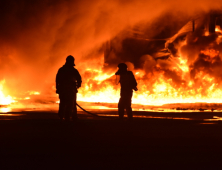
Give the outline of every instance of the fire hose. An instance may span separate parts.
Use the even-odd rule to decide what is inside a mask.
[[[98,115],[90,112],[81,107],[80,105],[76,103],[77,106],[82,110],[91,115],[99,117],[98,116]]]

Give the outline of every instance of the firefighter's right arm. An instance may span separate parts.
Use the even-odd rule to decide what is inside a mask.
[[[77,88],[81,87],[82,80],[81,76],[78,71],[77,69],[76,72],[76,76],[77,84]]]
[[[56,93],[59,94],[60,78],[61,80],[60,76],[61,77],[60,73],[61,74],[59,69],[56,75]]]
[[[131,73],[132,79],[132,86],[135,91],[139,90],[138,89],[137,86],[137,82],[135,78],[135,77],[131,71],[132,75]]]

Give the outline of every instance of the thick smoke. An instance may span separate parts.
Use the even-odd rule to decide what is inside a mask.
[[[18,1],[14,0],[0,1],[1,10],[0,21],[1,19],[0,36],[0,80],[5,79],[6,83],[11,95],[17,95],[22,94],[28,91],[40,91],[46,93],[53,93],[52,86],[54,85],[55,75],[58,69],[65,61],[66,56],[71,54],[75,56],[77,67],[82,75],[88,75],[85,71],[89,66],[89,62],[95,63],[103,62],[102,51],[104,43],[120,34],[125,29],[131,28],[137,24],[146,24],[150,29],[148,38],[157,37],[161,35],[167,36],[163,29],[176,30],[175,27],[179,28],[178,23],[183,23],[197,14],[207,12],[213,9],[221,9],[222,0],[211,1],[207,0],[195,1],[188,0],[184,1],[168,0],[170,1],[158,0],[154,1],[142,0],[133,0],[129,1],[123,0],[116,1],[96,0],[92,1],[84,0],[80,1],[62,0],[54,0],[34,1],[24,0]],[[135,58],[131,62],[135,64],[135,67],[141,67],[141,62]],[[171,76],[175,73],[169,72],[164,73],[168,76]],[[174,80],[180,82],[180,77]],[[134,58],[129,53],[128,57]],[[129,61],[126,57],[124,62]],[[126,42],[132,40],[125,40]],[[142,63],[146,65],[149,63]]]

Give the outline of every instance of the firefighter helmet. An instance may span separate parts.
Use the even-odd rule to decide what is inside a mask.
[[[119,75],[123,73],[127,72],[127,65],[124,63],[120,63],[119,65],[118,63],[118,68],[119,68],[117,72],[116,71],[115,75]]]
[[[66,64],[70,65],[75,66],[74,61],[75,60],[73,56],[71,55],[69,55],[66,59]]]
[[[127,65],[124,63],[120,63],[119,65],[118,63],[118,68],[121,69],[127,70],[125,69],[127,69]]]

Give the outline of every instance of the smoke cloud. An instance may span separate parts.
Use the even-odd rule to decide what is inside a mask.
[[[97,64],[103,62],[103,48],[104,43],[120,34],[124,30],[132,27],[139,23],[145,24],[150,28],[148,32],[149,38],[156,37],[161,34],[165,38],[174,34],[177,29],[189,19],[199,14],[214,10],[222,9],[222,0],[217,0],[213,1],[207,0],[188,0],[184,1],[168,0],[169,1],[159,0],[152,1],[150,0],[116,0],[112,1],[100,0],[94,0],[90,1],[86,0],[73,0],[53,0],[35,1],[24,0],[18,1],[14,0],[0,1],[1,8],[0,13],[1,26],[0,31],[0,80],[5,78],[8,89],[10,89],[10,94],[14,95],[33,90],[40,91],[47,93],[53,93],[52,87],[54,84],[56,72],[65,62],[66,55],[73,55],[76,59],[76,66],[82,75],[87,75],[85,71],[89,65],[90,61],[95,68]],[[168,76],[176,76],[175,81],[179,82],[183,81],[177,75],[169,71],[165,73]],[[136,58],[131,61],[137,67],[142,67],[140,62]],[[165,31],[166,28],[172,31]],[[149,66],[149,63],[144,64]],[[134,56],[127,56],[132,58]]]

